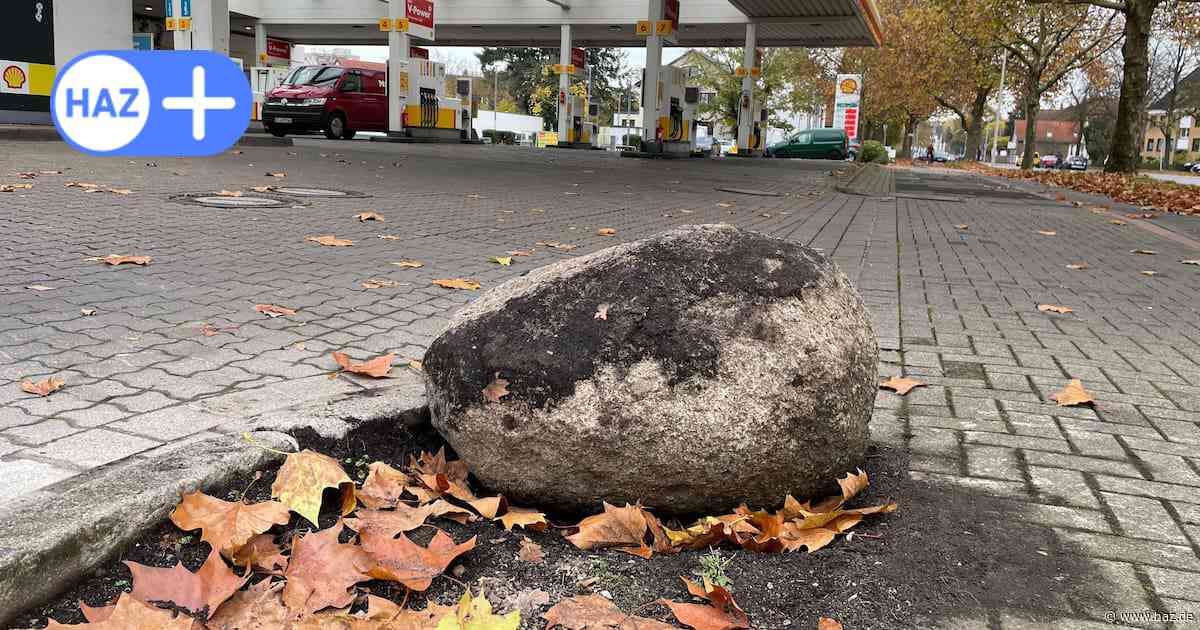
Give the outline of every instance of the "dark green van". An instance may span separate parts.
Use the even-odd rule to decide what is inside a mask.
[[[773,157],[788,158],[804,158],[841,160],[847,157],[849,145],[848,136],[844,129],[811,129],[798,132],[783,141],[769,147],[768,155]]]

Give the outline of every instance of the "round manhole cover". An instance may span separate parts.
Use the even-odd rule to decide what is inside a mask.
[[[327,197],[331,198],[342,197],[363,197],[367,195],[353,191],[305,187],[278,186],[271,189],[272,192],[285,195],[300,197]]]
[[[192,193],[177,195],[170,198],[172,201],[215,208],[268,208],[304,205],[302,201],[285,197],[276,197],[254,194],[246,194],[239,196],[218,195],[210,192]]]

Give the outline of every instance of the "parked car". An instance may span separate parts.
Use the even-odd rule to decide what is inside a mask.
[[[698,151],[711,156],[716,157],[721,155],[721,142],[712,136],[704,136],[696,139],[696,146]]]
[[[1066,159],[1062,168],[1070,170],[1075,170],[1086,171],[1089,166],[1089,162],[1088,158],[1081,156],[1076,156]]]
[[[1055,155],[1046,155],[1041,157],[1040,163],[1040,167],[1050,169],[1057,168],[1059,165],[1058,157]]]
[[[282,84],[266,94],[262,112],[263,125],[268,132],[279,137],[292,133],[307,133],[322,132],[330,139],[352,139],[358,131],[387,131],[388,103],[386,96],[386,77],[383,71],[364,69],[350,69],[324,65],[320,66],[302,66],[295,69]]]
[[[888,155],[889,162],[893,162],[896,158],[897,152],[895,148],[890,146],[885,146],[885,149]]]
[[[1200,163],[1199,163],[1192,165],[1190,172],[1198,174],[1200,174]]]
[[[857,141],[852,141],[854,142],[850,142],[848,152],[848,159],[852,161],[856,161],[861,149],[861,142]]]
[[[813,129],[799,132],[786,139],[767,148],[766,155],[771,157],[788,158],[808,158],[841,160],[846,159],[849,154],[849,140],[845,130],[833,129]]]

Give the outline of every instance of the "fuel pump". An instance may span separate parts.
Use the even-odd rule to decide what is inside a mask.
[[[466,141],[473,141],[474,102],[472,81],[468,78],[458,78],[456,84],[456,93],[461,101],[459,119],[460,117],[460,126],[463,135],[462,139]]]
[[[250,78],[253,97],[252,120],[261,120],[261,112],[266,93],[282,84],[287,77],[291,69],[284,67],[264,66],[250,67]]]

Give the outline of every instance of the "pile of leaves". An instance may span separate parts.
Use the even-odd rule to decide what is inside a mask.
[[[84,628],[100,630],[231,630],[235,629],[354,630],[517,630],[521,611],[497,615],[485,595],[467,589],[453,606],[430,601],[420,611],[406,606],[411,594],[426,591],[458,558],[475,548],[475,536],[460,543],[428,520],[442,517],[459,523],[490,519],[510,531],[518,527],[541,532],[552,526],[543,512],[511,506],[503,496],[480,497],[470,489],[466,463],[446,458],[444,451],[412,457],[402,471],[382,462],[371,463],[360,487],[334,458],[311,450],[288,454],[271,487],[271,499],[255,503],[228,501],[195,491],[182,497],[169,519],[183,531],[198,531],[211,550],[196,573],[181,564],[166,569],[125,561],[132,576],[132,588],[107,607],[79,606],[88,623],[69,626],[50,621],[48,628]],[[839,480],[842,494],[813,504],[788,497],[782,510],[773,513],[741,507],[731,514],[701,519],[689,527],[669,528],[641,505],[604,506],[604,511],[573,526],[560,526],[567,540],[581,549],[612,548],[642,557],[727,544],[762,552],[815,551],[860,522],[864,515],[895,511],[895,503],[854,510],[843,506],[868,485],[867,475],[859,471]],[[590,595],[564,599],[544,614],[548,629],[633,628],[664,630],[675,626],[622,612],[604,596]],[[704,604],[658,600],[684,625],[699,630],[749,628],[749,618],[723,586],[684,580],[689,592]],[[400,603],[359,590],[358,586],[375,580],[405,586]],[[424,527],[436,530],[424,547],[407,534]],[[323,508],[337,512],[335,524],[322,530],[318,522]],[[278,540],[287,531],[291,540]]]
[[[1115,200],[1147,208],[1152,207],[1161,210],[1185,215],[1200,214],[1200,187],[1155,179],[1149,177],[1093,171],[1082,172],[1070,171],[1028,171],[1016,169],[998,169],[981,164],[972,164],[970,168],[988,175],[1019,179],[1035,180],[1045,185],[1066,188],[1080,192],[1107,196]]]

